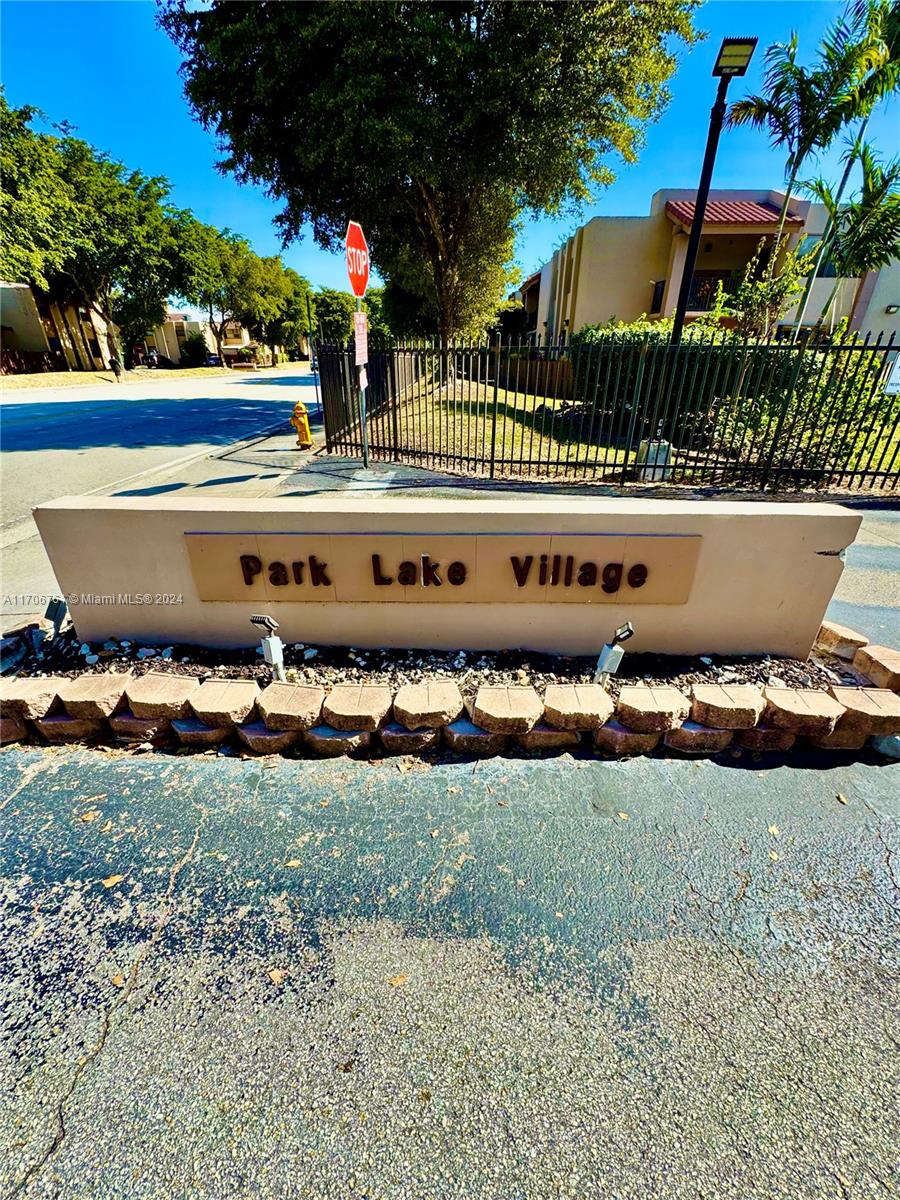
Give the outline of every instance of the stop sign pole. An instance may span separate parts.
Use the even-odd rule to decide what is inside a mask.
[[[349,221],[345,237],[346,264],[351,290],[356,299],[356,312],[361,315],[355,323],[357,347],[363,347],[361,362],[359,349],[356,358],[360,396],[360,406],[364,468],[369,467],[369,452],[366,401],[367,379],[366,368],[368,355],[365,337],[359,338],[360,328],[365,334],[365,316],[362,312],[362,301],[368,285],[370,269],[369,249],[363,230],[357,222]]]

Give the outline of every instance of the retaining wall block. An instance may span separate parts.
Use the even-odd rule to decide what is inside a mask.
[[[613,716],[615,705],[608,692],[598,684],[555,685],[548,685],[545,692],[543,721],[548,725],[561,730],[588,732],[600,727]]]
[[[526,733],[542,719],[544,706],[534,688],[529,686],[483,686],[478,688],[472,712],[473,723],[488,732],[497,734]]]
[[[388,687],[380,685],[350,684],[339,684],[333,688],[323,702],[322,711],[323,723],[343,732],[373,732],[383,723],[392,707],[392,694]]]
[[[662,736],[662,731],[646,732],[635,730],[624,725],[618,720],[614,718],[593,732],[594,747],[605,753],[618,756],[631,756],[648,753],[656,748]]]
[[[629,686],[621,688],[616,709],[616,716],[623,726],[635,732],[648,733],[663,732],[680,726],[689,713],[690,705],[688,700],[678,689],[668,686]]]

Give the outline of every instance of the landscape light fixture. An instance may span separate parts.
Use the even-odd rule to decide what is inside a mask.
[[[46,619],[52,621],[54,632],[54,637],[58,636],[59,632],[68,612],[67,604],[65,600],[57,597],[50,600],[44,615]]]
[[[264,661],[271,666],[276,680],[280,682],[286,682],[283,654],[283,641],[274,634],[279,625],[272,617],[265,614],[252,614],[249,619],[252,625],[267,630],[266,635],[261,638],[261,645]]]
[[[606,686],[611,675],[617,671],[624,657],[624,651],[620,645],[631,638],[634,634],[634,629],[631,622],[626,622],[615,630],[611,641],[603,646],[596,665],[593,682],[602,686]]]
[[[681,338],[707,204],[717,148],[726,110],[726,92],[731,78],[745,76],[757,43],[758,38],[724,38],[711,75],[719,79],[716,99],[711,111],[707,142],[681,281],[670,343],[677,346]]]

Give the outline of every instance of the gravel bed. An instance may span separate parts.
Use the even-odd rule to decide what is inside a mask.
[[[499,651],[370,650],[296,643],[284,646],[286,676],[291,681],[325,686],[351,682],[384,684],[396,690],[404,684],[436,677],[455,678],[467,700],[473,698],[479,686],[531,684],[542,694],[547,684],[591,682],[597,659],[593,656],[558,656],[526,651]],[[273,676],[255,649],[225,650],[186,645],[150,646],[135,642],[113,640],[93,646],[80,642],[71,628],[29,652],[15,670],[19,675],[74,675],[128,669],[139,675],[151,671],[165,671],[187,676],[256,679],[264,686]],[[805,661],[765,656],[672,656],[627,653],[619,673],[611,679],[609,690],[614,697],[625,684],[671,684],[686,691],[695,683],[748,683],[760,685],[824,688],[836,684],[854,685],[863,682],[847,662],[822,654]]]

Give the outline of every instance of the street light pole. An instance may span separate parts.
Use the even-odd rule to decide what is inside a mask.
[[[737,39],[725,38],[713,69],[713,75],[719,77],[716,99],[711,110],[707,143],[695,205],[694,213],[682,275],[671,337],[671,344],[678,344],[681,338],[708,199],[718,144],[726,110],[726,94],[731,78],[745,74],[757,42],[756,38]]]

